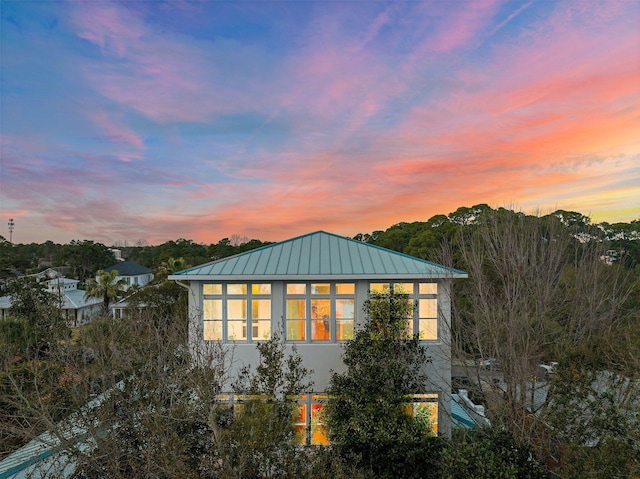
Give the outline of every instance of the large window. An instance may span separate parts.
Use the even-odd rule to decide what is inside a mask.
[[[371,295],[380,294],[388,294],[391,292],[398,294],[406,294],[408,299],[414,307],[413,317],[406,320],[407,333],[412,336],[418,334],[421,340],[438,340],[438,326],[437,283],[431,282],[425,283],[388,282],[390,283],[370,283],[369,290]]]
[[[355,318],[355,283],[286,283],[286,339],[292,341],[301,341],[324,342],[353,339]]]
[[[231,283],[227,284],[217,283],[203,284],[203,306],[204,340],[252,341],[265,340],[271,339],[271,283]]]

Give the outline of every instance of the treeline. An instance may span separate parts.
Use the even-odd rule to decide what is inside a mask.
[[[123,258],[156,270],[162,265],[177,260],[185,268],[237,254],[270,244],[269,242],[233,235],[208,245],[181,238],[153,246],[140,241],[134,246],[125,245],[109,246],[89,240],[75,240],[63,245],[48,241],[42,244],[12,244],[0,235],[0,278],[9,278],[17,275],[34,273],[51,266],[64,269],[66,275],[83,281],[94,275],[96,271],[114,264],[116,260],[111,249],[120,249]],[[438,260],[443,242],[453,246],[461,230],[472,229],[491,213],[498,213],[505,217],[525,217],[543,219],[549,218],[556,221],[580,243],[595,241],[608,243],[605,261],[614,262],[631,269],[640,263],[640,219],[626,223],[592,223],[589,217],[578,212],[559,210],[547,215],[531,216],[504,208],[493,209],[484,203],[470,207],[461,207],[447,215],[439,214],[423,222],[402,222],[383,230],[355,234],[355,239],[424,259]]]
[[[116,263],[113,249],[120,249],[122,258],[150,268],[155,271],[164,265],[177,261],[184,268],[240,253],[266,245],[271,243],[254,239],[236,243],[227,238],[209,246],[185,239],[172,240],[156,246],[144,245],[111,247],[88,240],[75,240],[63,245],[48,241],[42,244],[12,244],[0,235],[0,278],[12,278],[26,274],[36,273],[48,267],[56,267],[68,277],[78,279],[83,282],[87,279],[93,277],[98,270],[103,269]]]
[[[592,241],[601,243],[606,242],[608,246],[606,260],[632,268],[640,264],[640,219],[625,223],[592,223],[589,217],[578,212],[560,210],[544,215],[529,215],[504,208],[493,209],[486,204],[480,204],[470,207],[461,207],[447,215],[436,215],[425,222],[399,223],[383,231],[379,230],[369,233],[361,233],[354,236],[355,239],[424,259],[439,260],[442,242],[455,246],[455,240],[462,230],[472,230],[488,218],[498,214],[503,220],[519,218],[527,218],[531,221],[550,221],[557,222],[560,229],[573,236],[576,244],[581,244]],[[453,259],[459,259],[459,255],[455,254]]]

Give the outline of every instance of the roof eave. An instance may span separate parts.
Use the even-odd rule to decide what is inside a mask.
[[[334,275],[329,274],[289,275],[222,275],[188,274],[170,275],[167,279],[177,281],[345,281],[368,280],[376,281],[381,280],[409,280],[434,279],[439,280],[468,278],[467,273],[455,272],[444,274],[379,274],[371,275],[355,274]]]

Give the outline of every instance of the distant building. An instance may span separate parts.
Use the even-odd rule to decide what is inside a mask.
[[[136,286],[143,287],[153,280],[154,276],[151,269],[130,261],[121,261],[114,265],[104,269],[104,271],[109,272],[116,270],[118,273],[117,280],[123,279],[125,283],[125,290],[126,290],[135,285]]]
[[[124,261],[124,258],[122,258],[121,250],[120,249],[112,248],[110,250],[113,254],[115,259],[118,261]]]
[[[37,280],[45,285],[48,292],[57,295],[60,299],[60,307],[65,318],[70,326],[77,326],[88,323],[99,316],[101,312],[102,299],[97,298],[85,298],[85,291],[76,289],[80,281],[60,276],[55,270],[50,268],[34,275]],[[8,295],[0,297],[0,316],[3,320],[8,314],[12,304],[11,297]]]

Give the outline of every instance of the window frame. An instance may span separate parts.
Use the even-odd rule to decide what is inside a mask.
[[[273,321],[274,309],[273,282],[261,281],[254,282],[248,281],[222,281],[220,282],[203,282],[201,287],[203,310],[203,340],[208,341],[221,341],[227,343],[235,343],[250,344],[270,340],[273,336]],[[209,319],[205,318],[206,301],[221,301],[221,319]],[[254,317],[254,302],[268,300],[270,304],[269,308],[269,318]],[[244,318],[229,318],[229,311],[230,301],[244,301]],[[207,339],[205,333],[207,329],[207,323],[216,323],[220,323],[220,339]],[[237,339],[229,337],[230,323],[244,323],[240,326],[245,333],[245,337]],[[264,338],[254,335],[255,328],[268,322],[269,330],[268,337]],[[268,284],[268,293],[260,291],[258,287]],[[215,287],[213,292],[207,292],[207,286]],[[234,286],[240,286],[239,292],[234,290]],[[219,292],[217,291],[219,285]]]
[[[328,344],[346,341],[352,339],[355,332],[356,312],[356,281],[285,281],[283,285],[284,297],[284,315],[285,341],[299,343]],[[324,318],[313,318],[314,302],[318,306],[318,301],[328,301],[329,314],[324,326],[328,323],[329,331],[328,339],[316,339],[320,321]],[[339,301],[350,301],[353,305],[353,314],[351,318],[343,317],[339,318],[342,326],[338,328],[337,307]],[[290,318],[288,312],[289,301],[303,301],[305,306],[304,318]],[[289,321],[304,321],[304,337],[296,339],[289,337]],[[289,285],[305,285],[304,293],[298,292],[289,292]],[[329,285],[329,292],[314,292],[313,285]],[[338,286],[351,285],[351,292],[338,292]],[[338,329],[342,331],[351,330],[350,337],[338,337]],[[351,327],[345,327],[350,321]]]
[[[412,291],[408,292],[400,291],[400,294],[406,294],[408,298],[413,304],[413,318],[407,319],[407,323],[411,322],[411,337],[418,335],[420,341],[424,341],[435,342],[440,341],[440,302],[438,297],[439,281],[427,281],[389,280],[384,282],[378,281],[368,281],[368,298],[371,299],[376,294],[387,294],[395,292],[395,287],[400,286],[411,285]],[[422,312],[420,307],[421,300],[431,300],[435,301],[435,317],[421,316]],[[420,325],[427,321],[435,325],[435,338],[428,337],[424,338],[420,337],[421,333]],[[383,286],[381,291],[374,292],[373,286]],[[421,285],[430,285],[430,289],[425,286],[421,291]]]

